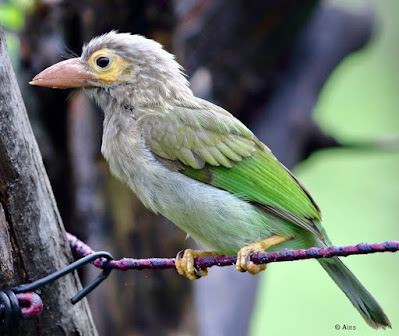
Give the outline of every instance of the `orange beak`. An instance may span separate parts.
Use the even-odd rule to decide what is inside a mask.
[[[94,87],[98,81],[98,77],[87,69],[80,61],[78,58],[75,58],[63,61],[49,67],[41,72],[32,79],[29,84],[43,87],[54,88],[59,88],[63,89],[67,88]]]

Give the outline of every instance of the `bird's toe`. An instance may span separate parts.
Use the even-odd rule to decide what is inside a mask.
[[[179,274],[188,278],[191,280],[195,280],[207,275],[208,273],[207,269],[200,269],[196,267],[194,260],[197,257],[201,256],[202,251],[198,251],[187,249],[178,253],[175,260],[175,266]]]
[[[261,248],[255,244],[251,244],[242,248],[238,253],[237,256],[236,270],[240,272],[244,272],[248,271],[251,274],[256,274],[266,269],[266,264],[256,264],[250,260],[251,256],[256,253],[263,252],[265,250]]]

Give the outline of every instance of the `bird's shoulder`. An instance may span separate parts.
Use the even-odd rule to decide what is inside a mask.
[[[138,121],[143,137],[148,147],[157,155],[165,159],[181,161],[185,165],[198,169],[203,168],[206,163],[216,166],[232,167],[233,163],[251,155],[257,148],[264,146],[245,125],[225,110],[209,102],[200,99],[196,99],[191,102],[173,105],[173,109],[167,111],[159,107],[152,107],[142,114]]]
[[[297,220],[297,224],[321,236],[318,229],[312,224],[312,219],[320,220],[321,216],[320,210],[307,191],[287,168],[283,166],[270,151],[267,146],[260,142],[248,128],[228,112],[217,106],[202,100],[197,100],[190,105],[186,104],[174,106],[173,110],[167,112],[155,108],[143,114],[139,121],[142,135],[148,148],[156,155],[161,162],[170,168],[176,170],[189,177],[231,192],[246,200],[257,204],[265,210],[270,211],[292,222]]]

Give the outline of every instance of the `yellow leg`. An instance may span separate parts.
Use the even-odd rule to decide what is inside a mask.
[[[179,274],[188,278],[192,280],[200,279],[199,278],[208,274],[208,269],[199,269],[195,267],[194,259],[198,257],[214,257],[220,255],[215,252],[194,250],[190,249],[188,249],[179,252],[176,257],[175,262],[175,266]]]
[[[248,271],[251,274],[256,274],[266,269],[266,264],[256,264],[251,261],[250,258],[252,254],[263,252],[270,247],[281,243],[291,239],[290,237],[285,237],[277,235],[273,235],[261,241],[253,243],[242,248],[240,250],[237,255],[236,270],[242,272]]]

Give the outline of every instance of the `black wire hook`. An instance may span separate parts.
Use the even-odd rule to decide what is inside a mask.
[[[22,317],[20,305],[15,293],[10,290],[0,291],[0,325],[7,327],[16,327]]]
[[[1,318],[1,322],[3,326],[9,327],[11,324],[12,314],[13,316],[12,306],[9,298],[5,292],[4,291],[0,291],[0,303],[1,303],[3,310],[1,315],[0,313]]]
[[[25,284],[20,285],[11,289],[15,294],[19,293],[23,293],[33,291],[50,283],[69,273],[70,273],[95,260],[101,258],[105,258],[109,261],[114,259],[110,253],[103,251],[93,253],[74,262],[63,269],[53,273],[45,277],[31,283]],[[75,304],[81,300],[98,286],[102,282],[108,277],[112,270],[111,268],[105,268],[100,274],[97,278],[90,283],[79,292],[71,299],[71,303]]]

